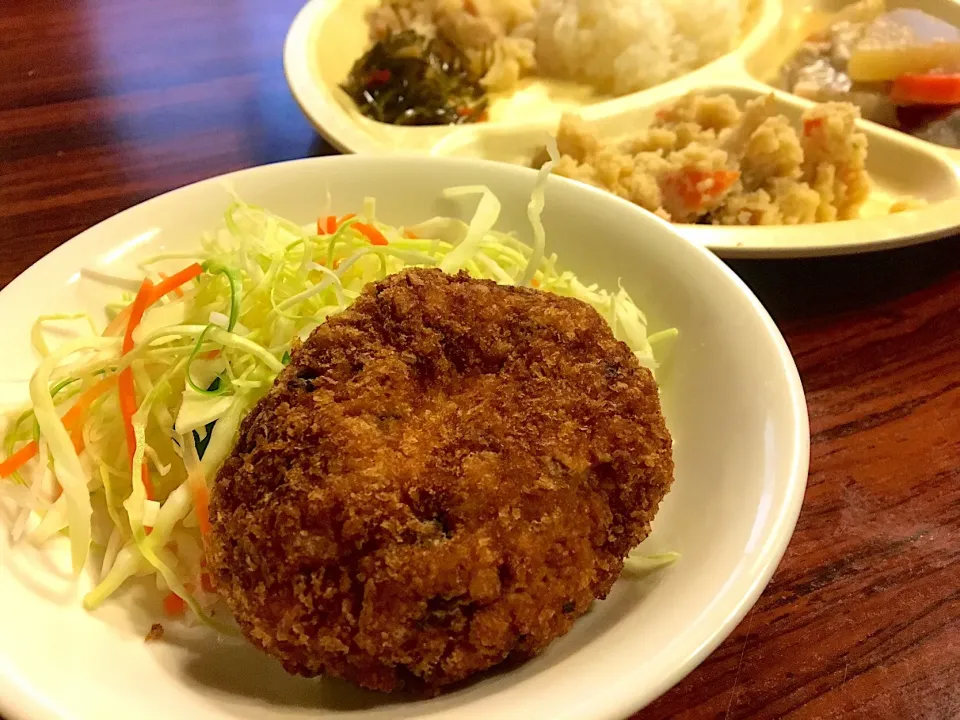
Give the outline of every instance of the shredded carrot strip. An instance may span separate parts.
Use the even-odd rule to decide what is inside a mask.
[[[179,290],[182,285],[200,275],[203,271],[201,264],[194,263],[159,283],[154,288],[152,296],[149,300],[148,305],[153,304],[169,293]],[[133,306],[132,303],[120,311],[116,317],[110,322],[104,332],[102,337],[120,336],[126,329]]]
[[[352,227],[356,229],[368,239],[371,245],[384,246],[388,245],[388,242],[385,236],[377,229],[371,225],[363,223],[355,223]]]
[[[131,311],[129,320],[125,329],[122,345],[122,355],[129,352],[134,348],[133,332],[140,323],[153,295],[154,285],[149,279],[145,279],[141,285],[137,295],[131,305]]]
[[[83,437],[80,429],[75,429],[71,435],[71,439],[74,447],[78,455],[82,453],[85,448]],[[30,444],[21,449],[21,452],[28,449],[32,450],[29,459],[36,455],[38,449],[35,442],[31,442]],[[5,467],[1,472],[0,477],[5,477],[20,468],[25,461],[8,472]],[[62,487],[58,482],[54,495],[54,502],[62,495]],[[17,454],[8,459],[3,465],[5,465],[16,458]]]
[[[337,220],[336,216],[331,216],[326,217],[326,230],[327,234],[334,234],[337,229]]]
[[[85,391],[81,393],[74,405],[64,414],[62,421],[65,427],[69,430],[75,429],[86,414],[95,400],[112,387],[118,376],[114,375],[107,377]]]
[[[405,230],[403,234],[404,238],[415,240],[419,239],[417,235],[411,231],[409,230]]]
[[[179,288],[175,288],[173,292],[178,298],[182,298],[184,295],[183,291]],[[160,271],[158,274],[162,280],[166,280],[170,277],[168,275]]]
[[[11,455],[0,464],[0,477],[6,478],[11,475],[36,456],[39,450],[39,445],[34,441],[32,441]]]
[[[158,301],[171,292],[177,293],[180,296],[184,295],[181,286],[192,280],[202,274],[203,270],[202,266],[198,263],[194,263],[173,275],[165,278],[153,288],[148,304],[148,306]]]
[[[202,472],[199,468],[195,468],[188,476],[187,481],[193,497],[194,504],[194,508],[201,536],[206,537],[210,531],[211,527],[209,516],[209,492],[207,488],[205,479]]]
[[[110,376],[99,382],[80,395],[74,405],[62,416],[62,423],[68,431],[77,431],[79,424],[94,401],[108,389],[112,386],[117,376]],[[31,441],[0,464],[0,478],[5,478],[15,472],[37,455],[39,448],[37,441]],[[74,442],[76,447],[76,438]]]
[[[123,332],[122,354],[127,354],[133,347],[132,332],[140,322],[147,307],[158,301],[171,292],[182,294],[181,286],[203,273],[201,264],[194,263],[154,286],[148,279],[144,281],[134,301],[119,312],[103,333],[104,337],[116,336]],[[99,382],[80,395],[76,402],[63,416],[62,423],[68,431],[75,431],[93,402],[112,386],[118,376],[110,376]],[[132,373],[128,368],[120,373],[118,384],[120,389],[120,405],[124,420],[129,453],[132,461],[135,444],[132,425],[132,416],[136,410]],[[37,442],[31,441],[0,464],[0,479],[10,476],[37,455],[39,446]],[[145,464],[141,469],[148,496],[152,497],[152,486]],[[73,434],[73,441],[79,455],[83,448],[82,436]]]
[[[199,528],[202,536],[206,537],[209,533],[211,529],[211,525],[209,517],[209,493],[205,486],[202,486],[196,483],[192,483],[191,488],[194,500],[194,504]]]
[[[111,337],[121,335],[125,328],[131,312],[131,306],[129,305],[122,309],[108,325],[103,334],[103,337]]]
[[[348,213],[338,220],[337,227],[342,226],[346,222],[357,217],[355,213]]]
[[[85,448],[85,443],[83,437],[82,430],[78,428],[71,433],[71,440],[77,455],[82,454]]]
[[[118,379],[119,401],[126,437],[128,454],[132,464],[135,453],[136,441],[132,420],[137,408],[134,381],[131,368],[127,367],[120,374]],[[136,297],[131,306],[131,313],[123,339],[122,354],[128,353],[134,347],[133,332],[140,322],[153,294],[154,286],[150,279],[145,279]],[[144,462],[140,468],[148,499],[152,499],[154,494],[148,471]]]
[[[81,430],[78,428],[73,431],[71,438],[74,448],[78,455],[82,453],[84,449],[84,442]],[[62,486],[58,483],[54,492],[53,501],[55,502],[62,494]],[[30,445],[35,445],[35,443],[31,443]]]

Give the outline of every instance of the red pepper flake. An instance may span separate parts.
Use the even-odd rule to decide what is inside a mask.
[[[707,201],[716,198],[729,189],[740,176],[740,172],[727,170],[705,171],[694,168],[684,168],[666,176],[664,183],[664,190],[680,198],[686,208],[692,210],[702,209]]]
[[[392,74],[390,70],[386,69],[378,69],[371,73],[368,78],[367,85],[370,86],[382,85],[390,81]]]
[[[813,132],[821,127],[824,123],[824,119],[820,117],[815,118],[811,118],[804,121],[803,126],[803,131],[805,136],[810,136]]]
[[[177,617],[184,614],[186,608],[186,604],[184,600],[174,593],[170,592],[163,599],[163,607],[165,614],[169,617]]]

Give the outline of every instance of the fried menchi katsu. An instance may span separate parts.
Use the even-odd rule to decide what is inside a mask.
[[[242,425],[235,450],[220,470],[213,490],[208,561],[218,588],[247,638],[296,674],[337,676],[382,692],[403,689],[430,693],[505,661],[532,657],[569,630],[595,599],[605,597],[622,571],[624,557],[644,538],[673,477],[672,442],[661,413],[656,380],[595,310],[580,300],[429,269],[410,269],[368,286],[351,307],[321,325],[293,352],[291,362]]]

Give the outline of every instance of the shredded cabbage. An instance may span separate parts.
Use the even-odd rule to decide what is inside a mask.
[[[232,448],[242,419],[269,388],[289,359],[295,343],[331,316],[349,306],[367,284],[411,266],[435,266],[446,272],[468,271],[471,275],[505,284],[532,286],[587,302],[609,321],[616,337],[625,342],[646,366],[656,367],[651,341],[673,338],[675,330],[648,337],[646,318],[623,288],[610,291],[582,283],[573,272],[560,269],[556,255],[546,255],[542,213],[549,166],[537,179],[528,210],[534,239],[532,248],[495,228],[500,212],[500,200],[486,187],[450,188],[446,197],[481,196],[471,222],[437,217],[404,229],[377,221],[374,199],[365,200],[360,216],[384,236],[387,245],[373,245],[356,226],[360,219],[342,221],[332,234],[321,234],[235,198],[226,210],[222,228],[201,238],[195,252],[162,254],[146,259],[139,267],[154,284],[190,260],[202,264],[202,274],[149,308],[133,333],[134,348],[124,354],[120,338],[95,334],[49,348],[41,333],[49,319],[76,319],[86,316],[62,315],[39,318],[31,337],[42,358],[30,382],[31,405],[12,423],[3,441],[8,457],[31,440],[39,440],[39,456],[23,469],[38,472],[30,484],[18,473],[0,486],[21,509],[15,530],[22,531],[30,514],[40,517],[30,534],[40,542],[68,530],[74,572],[83,569],[92,546],[105,548],[97,586],[83,599],[86,608],[96,608],[134,575],[155,575],[159,586],[177,594],[206,622],[213,596],[203,591],[202,538],[193,509],[195,484],[209,484]],[[78,428],[67,428],[61,419],[74,400],[128,368],[132,371],[138,405],[131,421],[135,446],[130,461],[116,384],[90,403]],[[138,282],[88,270],[83,276],[136,293]],[[156,495],[151,498],[137,468],[145,462]],[[671,555],[646,561],[647,568],[673,560]],[[130,301],[109,304],[115,317]],[[52,477],[63,490],[55,496]]]
[[[652,555],[644,555],[635,549],[625,560],[624,565],[624,570],[635,575],[640,575],[671,565],[679,559],[680,555],[675,552],[669,552]]]

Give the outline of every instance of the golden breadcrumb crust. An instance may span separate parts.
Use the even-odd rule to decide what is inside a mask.
[[[568,630],[594,599],[604,597],[621,572],[624,556],[647,535],[657,508],[672,482],[671,439],[661,414],[655,380],[592,307],[576,299],[414,268],[368,287],[350,308],[317,328],[295,353],[273,388],[242,423],[237,446],[218,474],[212,496],[208,560],[220,592],[248,638],[297,675],[331,674],[372,689],[434,691],[511,658],[530,657]]]

